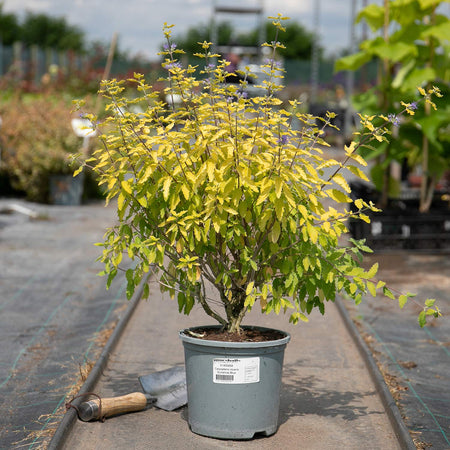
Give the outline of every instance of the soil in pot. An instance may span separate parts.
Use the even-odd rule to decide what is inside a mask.
[[[269,329],[261,329],[245,328],[239,333],[235,332],[233,333],[217,328],[203,327],[205,328],[197,328],[195,332],[195,337],[200,339],[227,342],[258,342],[273,341],[281,339],[285,337],[285,334],[277,330]]]

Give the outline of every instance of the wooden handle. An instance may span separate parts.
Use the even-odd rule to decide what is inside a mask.
[[[103,417],[108,417],[124,413],[138,411],[145,409],[147,405],[148,401],[145,395],[139,392],[135,392],[123,396],[111,398],[102,398],[101,405],[101,413]],[[99,399],[91,400],[99,406]]]

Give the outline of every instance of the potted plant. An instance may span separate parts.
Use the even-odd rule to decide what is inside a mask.
[[[176,58],[183,53],[172,43],[170,27],[166,25],[164,31],[167,41],[162,65],[166,72],[166,86],[162,92],[154,91],[138,73],[131,80],[103,82],[102,93],[109,101],[106,109],[109,115],[99,127],[101,148],[85,163],[98,173],[100,182],[105,188],[108,201],[117,201],[118,224],[109,229],[104,240],[102,257],[108,286],[116,275],[125,256],[136,262],[126,273],[128,297],[149,273],[158,273],[161,289],[177,299],[179,311],[188,314],[196,303],[219,324],[215,327],[198,327],[180,332],[185,347],[190,427],[197,433],[224,438],[249,438],[256,432],[275,433],[277,426],[280,379],[284,348],[290,337],[285,332],[244,326],[242,322],[248,310],[259,307],[264,314],[288,312],[290,322],[306,321],[314,307],[325,313],[326,303],[342,293],[359,303],[363,295],[382,290],[387,297],[397,298],[383,282],[374,281],[377,264],[366,270],[361,265],[361,253],[371,250],[362,242],[354,241],[348,246],[342,246],[338,239],[346,232],[346,221],[349,216],[367,220],[365,211],[375,209],[373,205],[362,200],[351,201],[349,186],[342,172],[346,170],[364,178],[360,165],[366,164],[356,151],[361,144],[353,143],[346,150],[346,166],[322,154],[326,146],[314,116],[296,112],[297,102],[291,101],[291,112],[284,109],[276,95],[279,84],[271,81],[279,72],[275,65],[276,50],[282,46],[277,40],[265,45],[272,50],[272,58],[263,68],[269,79],[262,85],[267,95],[250,98],[246,97],[246,73],[238,86],[226,84],[227,63],[210,52],[210,42],[200,43],[205,62],[200,78],[194,77],[195,67],[184,68]],[[423,326],[427,316],[440,314],[433,300],[428,300],[419,318]],[[282,16],[272,18],[276,30],[282,30]],[[398,296],[402,307],[411,294]],[[380,128],[373,133],[377,138],[384,130]],[[294,128],[293,118],[303,124]],[[146,283],[144,297],[150,292]],[[94,124],[97,118],[87,115]],[[331,113],[323,125],[332,119]],[[137,87],[129,92],[130,84]]]
[[[450,186],[447,179],[450,168],[449,131],[450,107],[446,98],[450,89],[448,70],[449,62],[449,41],[450,19],[439,9],[445,2],[441,0],[424,1],[414,0],[402,1],[386,0],[383,6],[372,4],[363,9],[358,16],[357,21],[365,20],[378,36],[361,42],[358,53],[341,58],[336,64],[336,70],[356,70],[372,59],[377,59],[379,66],[379,79],[376,86],[354,97],[355,107],[368,115],[381,111],[390,118],[393,134],[389,141],[375,141],[362,150],[365,158],[372,160],[371,178],[373,185],[372,199],[384,212],[370,214],[376,227],[353,222],[352,229],[355,238],[365,237],[374,249],[398,248],[439,250],[448,251],[450,247],[450,206],[442,197],[450,194]],[[444,95],[443,99],[436,98],[437,110],[428,103],[417,110],[414,116],[397,117],[395,112],[402,100],[414,105],[420,97],[418,85],[425,91],[437,86]],[[395,165],[398,175],[393,176]]]
[[[73,173],[79,167],[72,164],[72,156],[80,152],[83,146],[83,139],[75,134],[71,124],[72,103],[48,94],[41,95],[35,94],[21,97],[17,95],[6,100],[2,106],[1,111],[3,122],[1,131],[2,137],[2,167],[10,177],[13,187],[20,192],[24,192],[27,198],[33,201],[68,204],[80,203],[83,187],[83,179],[73,179]]]

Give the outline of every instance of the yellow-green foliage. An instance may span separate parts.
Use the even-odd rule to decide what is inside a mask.
[[[347,167],[323,155],[324,143],[315,117],[296,112],[296,103],[292,101],[290,111],[281,108],[281,102],[274,94],[279,85],[270,81],[260,87],[268,94],[257,98],[245,98],[245,80],[239,87],[225,84],[226,61],[211,65],[210,43],[201,43],[205,65],[200,79],[193,77],[194,67],[183,68],[175,58],[178,51],[170,43],[170,29],[166,28],[168,44],[163,65],[167,72],[166,86],[163,92],[155,92],[139,74],[124,83],[114,80],[103,83],[102,93],[108,100],[109,117],[101,127],[103,146],[88,163],[94,167],[107,191],[107,201],[117,200],[119,225],[109,230],[104,243],[103,259],[110,284],[125,254],[138,263],[127,271],[129,297],[148,271],[158,267],[162,272],[160,285],[177,298],[180,310],[188,314],[197,301],[208,313],[231,331],[238,330],[245,313],[257,303],[264,313],[290,310],[290,321],[307,320],[307,316],[315,306],[323,313],[326,301],[335,299],[338,292],[345,292],[358,303],[366,292],[375,294],[378,288],[392,294],[382,282],[374,282],[377,264],[367,271],[360,267],[362,251],[371,251],[360,241],[347,248],[339,246],[339,237],[347,231],[345,223],[349,216],[368,219],[363,210],[376,208],[360,200],[352,202],[344,170],[365,178],[360,167],[366,163],[356,152],[357,144],[347,147]],[[217,289],[225,314],[212,308],[218,303],[207,297],[206,284],[211,284]],[[270,78],[280,73],[269,63],[265,68]],[[135,86],[134,97],[125,88],[130,82]],[[279,44],[275,42],[270,45],[274,52]]]
[[[76,136],[71,125],[71,115],[72,107],[71,103],[51,95],[40,95],[21,98],[17,96],[3,102],[0,108],[0,115],[3,121],[1,131],[1,157],[0,166],[10,177],[15,188],[24,191],[30,200],[41,201],[47,201],[49,178],[50,174],[73,173],[74,169],[71,165],[71,156],[81,150],[82,144],[82,139]]]

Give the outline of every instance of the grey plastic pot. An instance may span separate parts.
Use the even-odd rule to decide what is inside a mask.
[[[51,204],[58,205],[73,206],[80,205],[82,199],[84,184],[84,172],[75,177],[71,174],[51,175],[50,178],[50,186],[49,199]]]
[[[251,439],[256,433],[268,436],[275,433],[278,428],[278,421],[282,370],[285,348],[290,339],[290,334],[281,331],[283,338],[278,340],[262,342],[225,342],[199,339],[190,335],[189,331],[198,332],[200,327],[179,331],[184,346],[188,401],[188,419],[191,430],[195,433],[206,436],[224,439]],[[269,330],[262,327],[243,327],[252,329]]]

